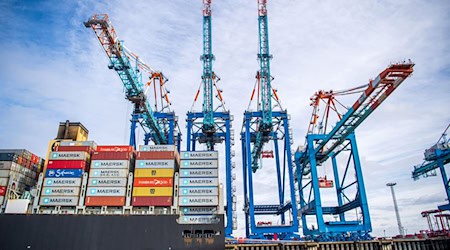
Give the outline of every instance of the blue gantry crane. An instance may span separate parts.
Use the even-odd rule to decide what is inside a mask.
[[[258,0],[259,49],[258,56],[260,69],[257,73],[255,86],[252,93],[249,106],[244,113],[244,119],[241,134],[243,169],[244,193],[244,207],[247,238],[260,239],[291,239],[298,238],[298,225],[292,156],[291,152],[292,134],[289,124],[289,117],[286,110],[283,110],[276,92],[271,83],[273,79],[270,72],[270,61],[273,57],[269,52],[269,42],[267,8],[267,0]],[[259,195],[264,195],[257,181],[261,177],[272,178],[277,185],[278,198],[276,204],[255,204],[254,193],[260,190]],[[271,167],[269,176],[261,172],[262,162],[270,162]],[[269,217],[278,219],[277,224],[263,219]],[[251,110],[252,104],[256,106],[256,111]],[[265,180],[269,182],[273,180]]]
[[[438,207],[439,210],[450,210],[450,180],[447,175],[445,168],[446,164],[450,163],[450,140],[447,136],[447,132],[450,126],[450,123],[444,131],[442,135],[436,143],[428,149],[425,150],[424,157],[424,161],[421,165],[414,166],[414,170],[412,173],[412,178],[417,181],[421,177],[427,177],[436,175],[436,169],[440,170],[441,175],[444,185],[447,197],[447,204],[439,206]]]
[[[319,91],[311,98],[313,110],[304,148],[300,146],[295,154],[296,172],[296,180],[298,184],[300,200],[300,210],[303,233],[307,239],[323,241],[359,240],[370,239],[369,234],[372,230],[360,159],[355,136],[355,130],[413,71],[413,63],[409,61],[390,65],[373,80],[370,80],[369,84],[343,91]],[[333,188],[334,185],[337,204],[333,206],[324,206],[320,189],[327,188]],[[362,93],[353,105],[349,108],[344,105],[335,97],[357,93]],[[333,179],[329,180],[325,177],[320,176],[319,166],[327,167],[327,159],[331,159]],[[331,128],[330,115],[333,110],[337,114],[336,118],[337,122]],[[323,103],[325,109],[319,109]],[[323,111],[323,115],[318,113]]]
[[[201,57],[203,64],[203,71],[200,86],[195,96],[191,110],[187,114],[187,151],[197,151],[197,143],[206,145],[207,151],[217,150],[216,145],[225,143],[225,161],[226,183],[226,203],[225,207],[226,223],[225,233],[226,237],[230,237],[237,225],[236,204],[235,188],[233,184],[235,177],[231,170],[236,166],[231,162],[234,155],[232,148],[234,144],[234,131],[232,128],[233,117],[225,105],[222,95],[222,91],[218,88],[217,84],[220,80],[213,70],[213,62],[215,58],[212,52],[212,0],[203,0],[203,53]],[[202,112],[195,112],[194,107],[203,89],[203,95]],[[214,105],[215,99],[219,105]]]
[[[177,144],[179,149],[180,145],[181,135],[178,128],[177,119],[174,112],[170,108],[171,104],[168,97],[169,92],[166,88],[165,85],[168,80],[162,72],[156,71],[146,64],[134,53],[124,46],[124,42],[119,40],[114,28],[111,23],[107,14],[95,14],[88,21],[84,22],[85,27],[92,29],[97,37],[109,60],[108,68],[115,70],[122,82],[125,90],[126,98],[134,104],[131,121],[130,139],[129,144],[136,149],[136,130],[138,123],[144,131],[144,142],[146,145],[151,141],[155,144]],[[143,72],[148,76],[148,81],[143,83]],[[148,91],[153,88],[154,96],[149,95]],[[154,106],[150,104],[150,98],[154,98]]]

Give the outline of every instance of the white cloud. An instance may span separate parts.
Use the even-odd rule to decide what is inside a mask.
[[[357,135],[375,235],[382,235],[382,228],[392,235],[396,229],[391,198],[385,183],[387,179],[398,182],[396,190],[405,226],[411,232],[426,228],[426,223],[419,215],[422,210],[435,208],[439,202],[421,204],[416,194],[437,194],[436,199],[445,197],[440,179],[424,180],[413,183],[409,176],[413,165],[420,163],[423,150],[433,143],[450,120],[448,95],[450,88],[449,4],[444,0],[439,3],[423,1],[374,1],[370,2],[302,1],[269,1],[269,28],[274,82],[283,105],[292,116],[291,125],[294,131],[295,145],[302,145],[310,116],[309,97],[319,89],[343,89],[363,84],[383,70],[389,63],[411,58],[416,63],[414,75],[410,78],[358,128]],[[90,137],[101,144],[127,144],[130,106],[124,98],[120,82],[115,73],[107,69],[107,59],[91,31],[83,27],[82,22],[94,13],[108,13],[120,38],[125,40],[126,46],[138,54],[151,66],[162,71],[168,76],[173,108],[178,114],[185,141],[185,113],[189,110],[200,82],[201,64],[199,57],[202,52],[201,1],[139,1],[132,4],[123,1],[93,2],[78,2],[73,10],[46,7],[49,13],[61,12],[65,15],[50,15],[58,25],[46,26],[42,21],[16,20],[16,31],[10,31],[11,37],[1,37],[0,100],[2,107],[0,111],[0,148],[27,148],[43,156],[49,141],[55,136],[57,123],[68,119],[82,122],[90,131]],[[213,52],[217,58],[213,68],[222,80],[219,84],[228,107],[235,116],[236,150],[238,197],[239,234],[243,234],[242,191],[242,177],[239,135],[243,111],[247,107],[257,69],[257,7],[254,1],[213,1]],[[46,32],[60,35],[52,37],[59,46],[52,47],[29,40],[16,40],[27,36],[27,30],[18,24],[22,22],[37,30],[54,29]],[[2,4],[0,8],[3,17],[10,17],[22,10]],[[276,176],[267,165],[262,172],[268,176]],[[275,197],[264,196],[260,199],[270,203]],[[272,181],[266,181],[265,188],[275,187]],[[415,198],[417,205],[406,203]]]

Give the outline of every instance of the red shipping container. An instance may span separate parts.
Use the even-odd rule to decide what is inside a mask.
[[[104,152],[93,152],[92,156],[92,160],[130,160],[133,156],[133,152],[108,152],[102,151]]]
[[[172,196],[156,196],[152,197],[132,197],[132,205],[135,206],[172,206],[172,202],[173,198]]]
[[[60,152],[75,151],[80,151],[84,152],[91,153],[95,150],[89,146],[57,146],[54,151]]]
[[[105,145],[103,146],[97,146],[97,150],[95,151],[102,152],[134,152],[134,148],[132,146],[116,145]]]
[[[136,159],[141,160],[155,160],[159,159],[166,160],[176,159],[175,151],[139,151],[141,152],[137,152],[137,156]]]
[[[173,187],[173,178],[134,178],[133,185],[135,187]]]
[[[125,204],[125,197],[116,197],[96,196],[88,196],[87,198],[86,196],[85,205],[88,206],[124,206]]]
[[[5,196],[7,187],[5,186],[0,186],[0,196]]]
[[[48,162],[47,169],[86,169],[86,161],[82,160],[54,160],[56,161],[51,160],[49,161]]]

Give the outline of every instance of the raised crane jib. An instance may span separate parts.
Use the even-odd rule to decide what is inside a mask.
[[[203,99],[203,113],[204,115],[202,131],[206,134],[211,135],[215,132],[214,116],[213,97],[213,87],[214,73],[212,67],[212,61],[214,60],[214,56],[212,53],[212,39],[211,16],[211,0],[203,0],[203,55],[200,57],[203,62],[203,69],[202,78],[204,98]]]
[[[92,28],[110,61],[109,68],[116,71],[124,86],[126,91],[126,97],[135,105],[134,109],[134,113],[139,115],[142,120],[142,126],[149,128],[154,135],[156,145],[157,144],[167,144],[168,141],[166,135],[160,127],[157,120],[154,115],[150,105],[144,93],[144,85],[142,82],[140,71],[138,67],[139,60],[133,57],[134,54],[130,52],[128,54],[122,42],[120,42],[107,14],[96,14],[84,23],[85,27]],[[131,65],[130,58],[136,60],[136,66],[134,67]]]
[[[379,74],[375,79],[370,81],[363,93],[361,95],[336,124],[334,128],[328,133],[324,139],[318,142],[318,146],[314,149],[319,162],[325,160],[333,150],[344,142],[349,134],[353,133],[356,128],[394,91],[403,81],[413,73],[414,62],[409,61],[400,63],[392,64]]]

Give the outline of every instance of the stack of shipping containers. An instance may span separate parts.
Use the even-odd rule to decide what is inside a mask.
[[[16,150],[17,149],[10,150],[6,149],[4,150],[0,150],[0,206],[6,201],[6,197],[11,192],[20,196],[25,190],[29,190],[36,185],[36,181],[39,173],[43,168],[44,160],[41,158],[24,149]]]
[[[134,159],[134,150],[132,146],[98,146],[97,151],[93,153],[86,195],[85,205],[91,207],[105,206],[116,207],[126,206],[127,183],[129,172],[133,169]]]
[[[179,155],[177,149],[172,145],[157,145],[155,146],[148,145],[144,146],[140,146],[140,151],[137,152],[133,185],[133,190],[132,205],[138,207],[170,207],[173,203],[173,194],[174,174],[179,166]]]
[[[218,151],[195,151],[193,152],[181,152],[180,178],[179,181],[179,199],[180,223],[192,224],[205,223],[213,223],[217,220],[216,215],[218,210],[219,202],[218,159]]]
[[[58,206],[71,207],[78,206],[81,192],[82,181],[84,173],[89,171],[89,165],[91,153],[96,150],[96,144],[92,141],[72,141],[64,142],[64,141],[49,154],[49,158],[47,163],[40,201],[40,206]]]

